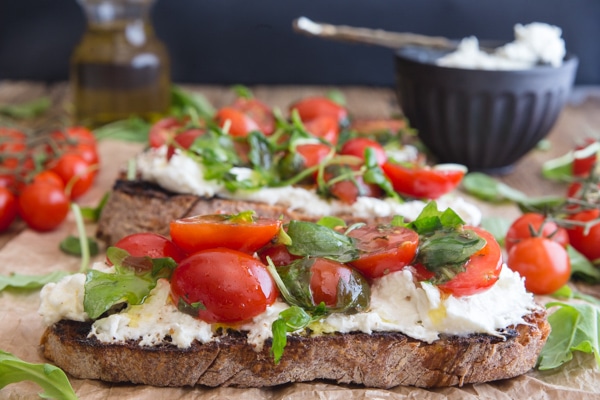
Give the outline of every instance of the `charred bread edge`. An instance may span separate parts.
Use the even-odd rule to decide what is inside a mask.
[[[228,331],[216,340],[205,344],[194,341],[190,348],[180,349],[170,344],[143,348],[133,341],[120,344],[103,343],[92,337],[88,338],[91,323],[62,320],[45,330],[41,342],[43,355],[74,377],[84,379],[97,379],[109,382],[126,382],[156,386],[200,386],[268,387],[287,383],[323,380],[381,388],[390,388],[395,386],[440,387],[486,382],[518,376],[533,368],[550,331],[545,310],[540,307],[525,317],[525,323],[506,328],[506,339],[484,334],[474,334],[466,337],[444,336],[430,344],[393,332],[334,334],[308,336],[290,335],[284,355],[278,365],[274,364],[270,351],[271,340],[267,341],[262,351],[257,351],[247,343],[245,333]]]
[[[169,235],[169,224],[172,220],[194,215],[211,214],[220,211],[227,213],[237,213],[250,209],[254,210],[257,214],[264,217],[303,220],[316,220],[316,218],[286,209],[286,207],[255,202],[234,200],[219,198],[207,198],[190,194],[179,194],[168,191],[155,184],[139,180],[126,180],[118,179],[115,183],[98,221],[96,236],[107,244],[112,245],[121,238],[132,233],[147,232],[153,232],[165,235]],[[350,216],[339,216],[349,223],[362,221]]]

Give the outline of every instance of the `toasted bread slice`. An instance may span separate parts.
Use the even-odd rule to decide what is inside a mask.
[[[47,329],[42,338],[43,354],[75,378],[104,380],[110,382],[126,382],[157,386],[203,386],[268,387],[287,383],[325,380],[378,388],[390,388],[395,386],[442,387],[485,382],[514,377],[525,373],[533,367],[550,331],[544,310],[540,308],[525,317],[525,323],[507,328],[504,338],[483,334],[474,334],[466,337],[445,336],[430,344],[393,332],[334,334],[308,336],[290,335],[281,361],[276,365],[270,353],[270,339],[260,352],[248,344],[244,332],[228,332],[214,341],[204,344],[193,342],[191,347],[182,350],[168,343],[160,346],[144,347],[135,342],[112,344],[103,343],[88,335],[91,323],[62,320]]]

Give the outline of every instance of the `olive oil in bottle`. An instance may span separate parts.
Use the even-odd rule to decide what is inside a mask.
[[[156,36],[152,27],[149,16],[152,0],[79,0],[87,18],[87,29],[72,55],[70,76],[73,100],[74,122],[93,127],[117,120],[137,116],[148,119],[166,112],[170,104],[170,77],[169,58],[166,48]]]

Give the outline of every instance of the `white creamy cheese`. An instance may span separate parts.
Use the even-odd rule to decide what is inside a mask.
[[[166,160],[166,145],[158,149],[150,149],[138,156],[137,167],[143,179],[157,184],[164,188],[177,193],[188,193],[206,197],[216,196],[230,199],[259,202],[264,204],[285,206],[292,211],[300,212],[312,216],[335,215],[352,215],[361,218],[386,217],[400,215],[410,220],[415,219],[427,203],[420,201],[398,202],[391,198],[382,199],[363,196],[359,197],[355,203],[350,205],[334,199],[324,199],[317,194],[315,189],[290,186],[286,187],[268,187],[257,190],[238,190],[233,193],[229,191],[222,185],[210,180],[205,180],[201,165],[183,154],[176,152],[170,160]],[[443,210],[451,206],[468,224],[477,225],[481,222],[481,212],[477,207],[450,193],[437,200],[438,208]],[[252,179],[252,169],[235,167],[232,171],[239,179]]]
[[[394,272],[376,280],[371,289],[371,306],[369,311],[352,315],[332,314],[311,327],[318,332],[352,332],[397,331],[419,340],[431,342],[437,339],[440,334],[461,335],[480,333],[499,335],[498,331],[510,325],[523,322],[522,317],[532,311],[536,306],[530,293],[526,292],[521,278],[505,266],[502,271],[499,280],[491,289],[479,294],[457,298],[453,296],[443,296],[436,287],[425,283],[419,284],[414,282],[410,269]],[[94,321],[90,335],[103,342],[109,343],[140,340],[140,346],[151,346],[160,344],[169,336],[173,344],[181,348],[189,347],[194,340],[204,343],[216,339],[212,325],[178,311],[170,298],[170,284],[165,280],[161,279],[143,304],[128,307],[119,313]],[[84,274],[76,274],[65,278],[57,284],[49,284],[42,290],[40,311],[45,323],[49,325],[62,319],[81,321],[88,319],[83,309],[83,295],[85,279]],[[264,312],[249,322],[239,325],[236,329],[248,332],[248,342],[260,351],[265,340],[272,337],[271,327],[281,311],[289,307],[285,302],[277,301]]]
[[[541,63],[553,66],[560,66],[566,53],[564,41],[561,37],[563,31],[558,27],[539,22],[535,22],[527,25],[518,24],[514,26],[515,40],[498,48],[491,54],[480,50],[478,39],[474,37],[465,38],[460,43],[457,50],[438,59],[437,63],[441,66],[475,69],[500,70],[510,70],[527,69]]]

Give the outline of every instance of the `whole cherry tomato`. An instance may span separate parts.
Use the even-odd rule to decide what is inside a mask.
[[[294,103],[290,106],[290,112],[296,110],[304,123],[320,116],[328,116],[333,117],[340,123],[345,122],[348,118],[348,112],[344,107],[328,98],[319,96],[312,97],[308,97],[300,100]]]
[[[525,213],[515,220],[508,229],[505,239],[505,247],[508,252],[514,245],[523,240],[535,236],[543,236],[555,241],[565,247],[569,244],[569,237],[566,229],[558,226],[555,222],[548,220],[544,215],[536,213]]]
[[[336,145],[338,140],[340,129],[338,120],[334,117],[326,115],[321,115],[323,116],[318,116],[305,122],[304,123],[305,128],[310,134],[314,136],[325,140],[333,145]]]
[[[364,137],[358,137],[347,140],[343,145],[340,151],[341,154],[346,155],[352,155],[360,158],[364,160],[365,158],[365,152],[367,148],[372,148],[375,152],[376,159],[379,165],[383,165],[387,160],[387,156],[385,151],[382,145],[374,140]]]
[[[235,323],[250,319],[264,312],[267,306],[273,304],[278,295],[278,290],[265,265],[251,255],[227,248],[215,248],[198,252],[184,259],[173,272],[171,279],[171,293],[174,301],[180,310],[188,313],[209,323]]]
[[[436,199],[456,188],[461,181],[466,172],[466,168],[456,164],[439,164],[433,167],[414,165],[408,166],[387,162],[382,165],[383,170],[392,183],[395,190],[400,194],[416,198]]]
[[[265,245],[277,235],[282,224],[281,220],[262,217],[255,217],[242,213],[237,215],[219,214],[197,216],[174,220],[170,224],[170,234],[173,241],[182,249],[190,254],[203,250],[218,247],[224,247],[248,253],[253,253]]]
[[[67,216],[69,209],[69,201],[63,189],[52,183],[45,181],[38,181],[25,186],[18,199],[18,204],[19,214],[29,227],[38,231],[49,231],[55,228],[61,224]]]
[[[4,127],[0,127],[0,168],[11,170],[17,169],[27,154],[27,135],[20,130]]]
[[[187,255],[185,252],[169,239],[164,236],[154,233],[144,232],[142,233],[137,233],[126,236],[117,241],[113,246],[125,250],[131,255],[137,257],[147,256],[153,258],[158,258],[171,257],[175,262],[180,263]]]
[[[485,246],[470,257],[465,266],[465,271],[458,273],[450,280],[437,286],[440,290],[458,297],[471,295],[485,291],[498,281],[502,266],[502,251],[500,246],[492,234],[479,227],[464,226],[464,229],[473,231],[487,242]],[[417,279],[422,280],[427,280],[434,277],[433,273],[420,264],[415,265]]]
[[[226,124],[229,124],[228,132],[231,136],[238,137],[244,137],[253,131],[260,131],[259,125],[249,116],[237,109],[230,107],[223,107],[216,112],[215,119],[216,121],[221,128],[224,128]]]
[[[569,217],[568,219],[580,224],[588,224],[592,225],[588,229],[584,226],[574,226],[567,228],[570,244],[578,251],[582,254],[589,260],[593,262],[600,259],[600,222],[593,222],[594,220],[598,220],[600,217],[600,209],[596,208],[579,212]]]
[[[45,181],[58,187],[64,190],[65,185],[62,179],[59,175],[54,172],[50,170],[44,170],[34,175],[33,182]]]
[[[65,188],[69,190],[70,198],[75,199],[86,193],[92,185],[95,175],[93,168],[80,156],[74,154],[66,153],[59,158],[51,167],[50,170],[60,176],[65,184]]]
[[[378,278],[389,273],[401,270],[412,263],[416,256],[419,239],[418,233],[410,229],[402,227],[382,226],[364,226],[348,232],[348,236],[356,239],[356,245],[361,254],[359,258],[349,263],[353,267],[360,271],[362,275],[370,279]]]
[[[567,283],[570,277],[571,271],[570,259],[566,250],[563,246],[556,242],[543,237],[532,237],[521,241],[513,246],[508,254],[507,266],[518,273],[525,278],[525,286],[528,291],[540,295],[553,293]]]
[[[18,209],[18,205],[16,197],[14,195],[8,188],[0,186],[0,232],[7,230],[15,219],[17,215]]]

